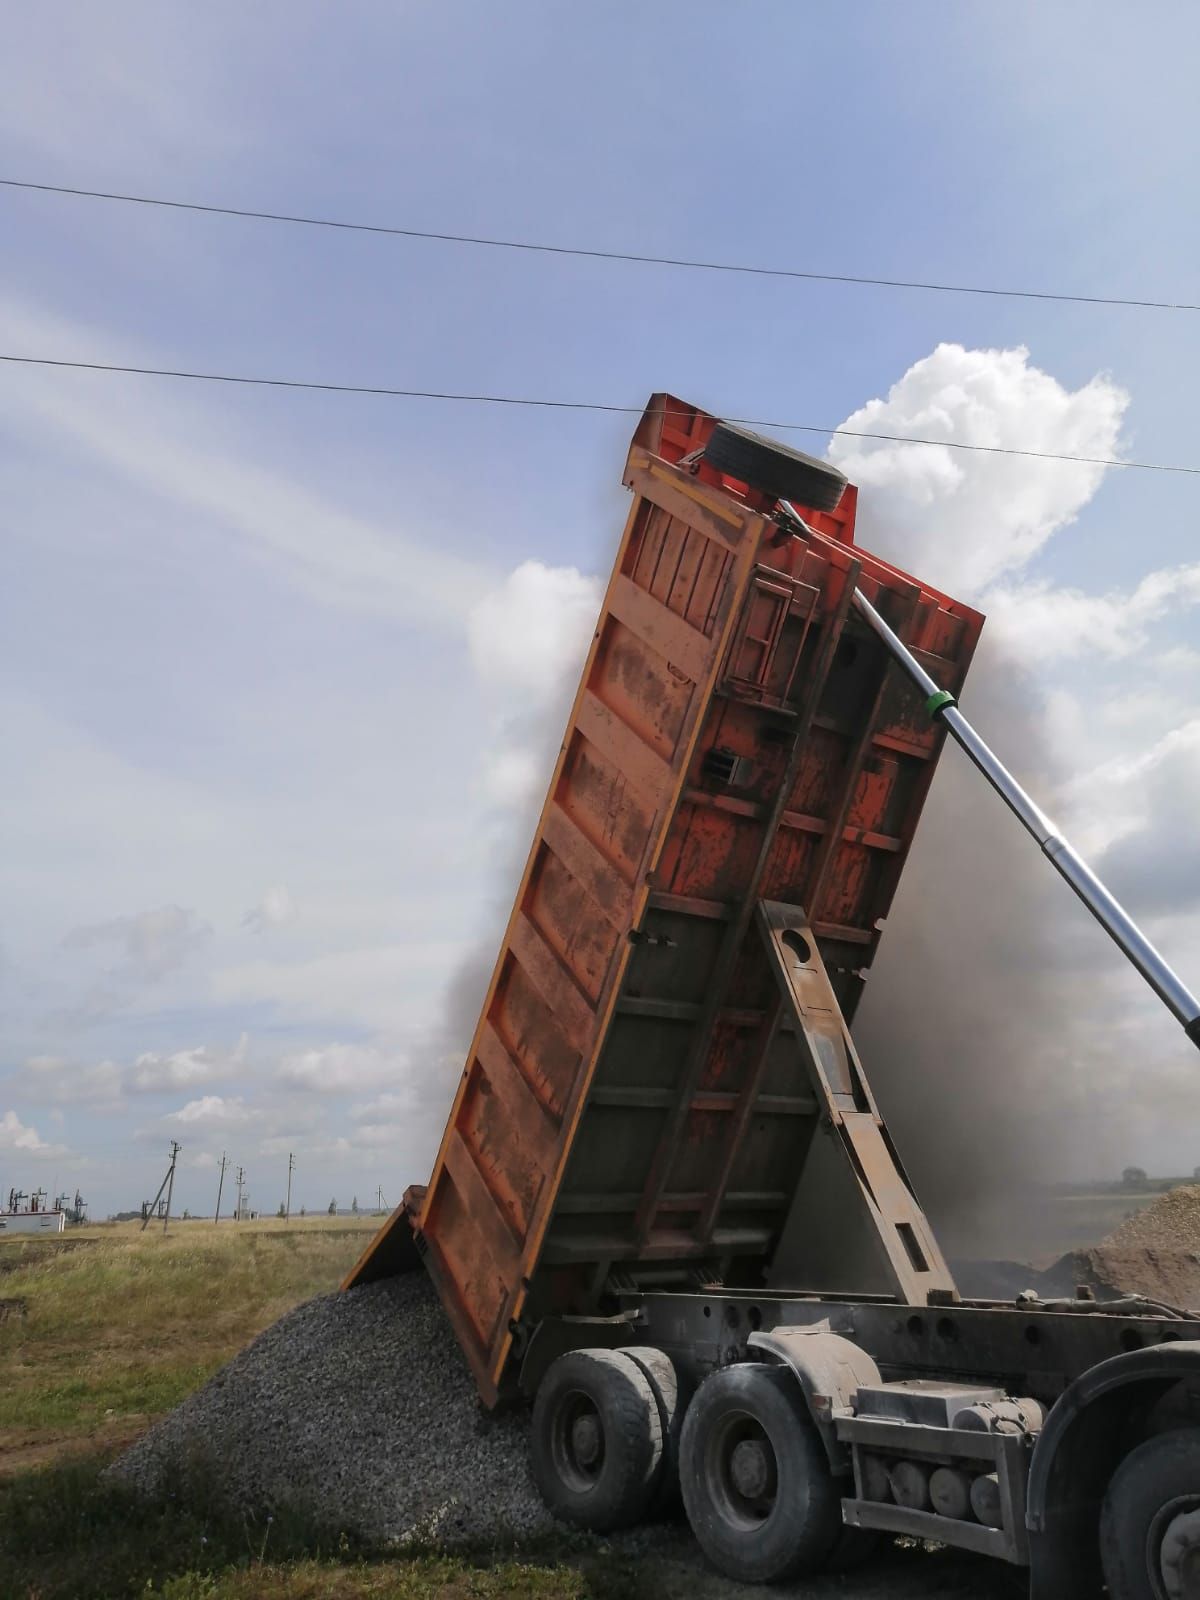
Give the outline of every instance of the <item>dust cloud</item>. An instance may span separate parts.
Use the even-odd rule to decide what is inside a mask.
[[[1121,959],[1028,835],[960,749],[948,739],[857,1016],[854,1037],[890,1132],[943,1246],[950,1254],[1037,1252],[1042,1186],[1084,1172],[1112,1172],[1118,1146],[1111,1101],[1090,1091],[1088,1061],[1096,1053],[1088,1000]],[[1036,800],[1047,801],[1064,775],[1047,740],[1032,679],[985,631],[963,697],[963,711]]]
[[[572,569],[526,560],[478,604],[470,619],[469,644],[480,692],[489,709],[491,736],[481,758],[477,787],[484,802],[478,819],[489,845],[489,870],[472,916],[472,941],[447,978],[438,1020],[421,1054],[428,1066],[418,1093],[422,1138],[432,1160],[485,997],[511,907],[524,867],[604,592],[601,580]]]

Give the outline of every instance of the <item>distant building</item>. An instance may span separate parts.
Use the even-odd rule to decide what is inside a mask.
[[[66,1220],[64,1212],[57,1210],[39,1210],[37,1211],[10,1211],[0,1212],[0,1235],[40,1233],[50,1232],[59,1233],[64,1232]]]
[[[68,1214],[59,1200],[49,1207],[45,1205],[46,1191],[42,1188],[29,1193],[12,1188],[8,1195],[6,1208],[0,1212],[0,1234],[60,1233],[64,1231]],[[82,1208],[83,1203],[77,1193],[76,1198]],[[29,1201],[23,1209],[22,1201]]]

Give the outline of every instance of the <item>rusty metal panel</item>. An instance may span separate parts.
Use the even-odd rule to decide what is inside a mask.
[[[394,1215],[346,1282],[376,1276],[393,1257],[395,1231],[412,1227],[486,1400],[497,1399],[515,1337],[547,1310],[589,1311],[610,1274],[710,1272],[761,1283],[784,1229],[823,1104],[778,1019],[780,995],[752,918],[760,899],[804,908],[841,1011],[851,1016],[903,865],[943,736],[849,603],[859,585],[943,687],[959,689],[983,619],[853,545],[853,490],[834,513],[812,513],[812,538],[781,529],[767,500],[695,459],[715,419],[669,396],[656,395],[634,437],[624,475],[634,499],[524,875],[429,1184]],[[850,1142],[869,1167],[879,1152],[865,1126]]]

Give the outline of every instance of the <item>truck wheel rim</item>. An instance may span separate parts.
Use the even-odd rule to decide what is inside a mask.
[[[778,1488],[778,1463],[769,1436],[758,1420],[745,1413],[737,1413],[722,1420],[711,1431],[704,1459],[709,1491],[724,1519],[740,1529],[750,1531],[762,1526],[774,1510]]]
[[[1152,1523],[1148,1539],[1149,1569],[1164,1600],[1200,1600],[1200,1503],[1193,1496],[1171,1502],[1160,1511]]]
[[[595,1486],[604,1465],[605,1447],[603,1424],[596,1406],[588,1396],[580,1391],[573,1391],[564,1397],[555,1419],[551,1441],[551,1453],[556,1472],[560,1480],[575,1492],[586,1492]]]

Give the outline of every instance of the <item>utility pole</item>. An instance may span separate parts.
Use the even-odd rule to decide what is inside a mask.
[[[290,1220],[290,1195],[292,1176],[295,1163],[294,1154],[289,1153],[288,1162],[287,1193],[285,1205],[285,1221]]]
[[[219,1218],[224,1176],[227,1164],[227,1156],[224,1151],[221,1158],[217,1199],[214,1219],[214,1223],[219,1222]]]
[[[164,1190],[167,1190],[169,1185],[173,1188],[173,1181],[178,1153],[181,1147],[177,1141],[171,1141],[170,1164],[154,1199],[144,1210],[141,1231],[145,1231],[146,1226],[156,1212],[164,1216],[164,1234],[169,1220],[170,1198],[168,1193],[165,1212],[159,1212],[159,1206]]]
[[[166,1234],[170,1218],[173,1192],[173,1182],[175,1173],[177,1157],[180,1147],[177,1141],[172,1141],[171,1147],[170,1164],[168,1175],[168,1185],[166,1205],[166,1211],[164,1217],[164,1235]]]
[[[237,1193],[237,1199],[235,1216],[237,1221],[241,1222],[243,1204],[242,1195],[244,1179],[244,1169],[239,1165],[235,1177]]]

